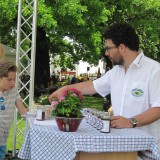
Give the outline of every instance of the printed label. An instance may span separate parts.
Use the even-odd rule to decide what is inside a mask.
[[[36,120],[37,119],[38,120],[42,120],[42,110],[38,109],[37,112]]]
[[[108,120],[109,121],[103,120],[102,119],[103,124],[103,128],[102,126],[101,132],[105,132],[106,133],[110,132],[110,121]]]

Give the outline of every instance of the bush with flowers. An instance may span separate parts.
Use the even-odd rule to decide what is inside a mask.
[[[74,118],[78,118],[82,117],[82,112],[81,114],[82,106],[82,101],[84,97],[83,97],[82,93],[78,90],[74,88],[71,88],[63,92],[61,97],[57,99],[54,99],[54,100],[51,105],[53,108],[53,112],[52,110],[53,116],[66,117]]]

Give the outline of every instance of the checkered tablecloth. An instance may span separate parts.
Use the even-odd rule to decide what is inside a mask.
[[[59,131],[54,119],[52,120],[54,125],[48,126],[44,126],[34,124],[32,119],[28,119],[27,121],[30,127],[26,133],[25,138],[24,144],[19,152],[18,157],[22,159],[41,160],[73,160],[76,156],[76,152],[80,151],[91,152],[123,152],[140,151],[142,159],[160,160],[160,155],[158,154],[158,150],[157,146],[156,141],[152,136],[140,130],[136,129],[111,129],[111,133],[102,133],[91,126],[87,122],[86,124],[85,118],[80,125],[79,129],[75,132],[63,132]]]

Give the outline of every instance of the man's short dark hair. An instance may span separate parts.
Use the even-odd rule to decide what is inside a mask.
[[[103,37],[107,40],[107,39],[111,39],[113,43],[117,46],[121,45],[119,44],[123,44],[125,45],[130,49],[136,51],[140,50],[139,49],[139,40],[138,35],[137,35],[135,30],[134,30],[130,24],[123,22],[125,23],[120,23],[114,24],[111,26],[110,26],[108,30],[107,30],[103,33]]]

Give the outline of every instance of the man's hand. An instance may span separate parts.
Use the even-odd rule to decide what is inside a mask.
[[[68,86],[65,86],[60,88],[54,92],[49,96],[49,102],[52,103],[53,99],[56,98],[60,98],[61,97],[63,92],[69,88],[69,84]]]
[[[123,116],[112,116],[111,119],[111,127],[114,128],[132,128],[133,127],[131,123],[129,118],[121,117]]]

